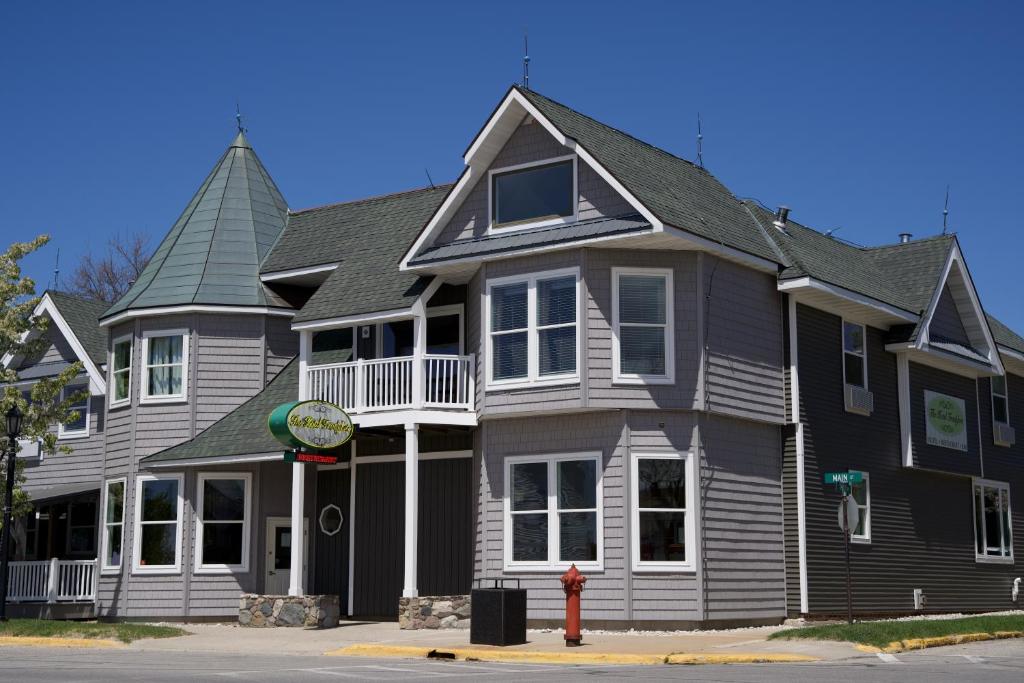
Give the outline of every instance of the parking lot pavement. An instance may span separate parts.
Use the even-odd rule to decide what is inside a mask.
[[[0,680],[33,683],[89,683],[145,680],[157,683],[176,681],[241,681],[290,683],[300,681],[347,680],[513,681],[517,682],[593,680],[688,681],[735,683],[793,683],[863,681],[891,681],[895,683],[937,683],[943,681],[1016,682],[1024,680],[1024,644],[1020,641],[997,641],[884,656],[862,654],[845,660],[800,664],[669,666],[579,666],[456,662],[419,659],[376,659],[277,654],[196,653],[131,650],[85,650],[38,648],[0,648]]]

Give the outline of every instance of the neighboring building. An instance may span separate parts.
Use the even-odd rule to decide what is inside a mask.
[[[454,184],[291,212],[242,133],[223,155],[128,294],[99,316],[101,420],[91,491],[101,488],[96,613],[116,618],[227,619],[237,615],[239,592],[337,594],[347,614],[395,618],[400,596],[467,594],[475,579],[516,578],[529,590],[529,617],[536,623],[558,622],[565,611],[559,576],[573,562],[588,576],[582,616],[590,626],[686,627],[779,622],[789,614],[831,615],[845,609],[841,533],[836,527],[837,493],[821,484],[824,471],[855,469],[868,475],[854,493],[862,515],[852,550],[855,608],[860,613],[912,613],[918,588],[932,610],[980,610],[1013,607],[1014,530],[1024,536],[1009,499],[1024,483],[1011,421],[1024,411],[1024,340],[985,315],[954,236],[945,236],[872,249],[854,247],[735,197],[707,171],[526,89],[512,87],[465,151],[466,169]],[[265,427],[268,414],[279,403],[312,398],[328,400],[348,410],[357,428],[338,465],[290,465]],[[924,417],[935,399],[947,414]]]

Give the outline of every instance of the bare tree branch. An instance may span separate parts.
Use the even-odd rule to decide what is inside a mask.
[[[70,278],[69,291],[83,297],[112,303],[120,298],[138,278],[148,262],[151,254],[148,235],[140,232],[132,232],[124,236],[119,233],[108,241],[105,253],[95,256],[90,252],[84,255]]]

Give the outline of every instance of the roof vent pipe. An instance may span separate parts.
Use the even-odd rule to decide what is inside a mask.
[[[789,207],[783,206],[779,206],[777,210],[774,225],[780,229],[785,227],[787,222],[790,210]]]
[[[912,237],[912,233],[906,232],[902,232],[904,233],[899,233],[899,239],[900,243],[905,244],[910,242]]]

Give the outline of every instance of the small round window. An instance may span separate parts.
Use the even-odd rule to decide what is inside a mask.
[[[332,536],[336,534],[341,530],[344,520],[341,510],[337,505],[329,504],[322,508],[319,518],[319,523],[321,531],[328,536]]]

